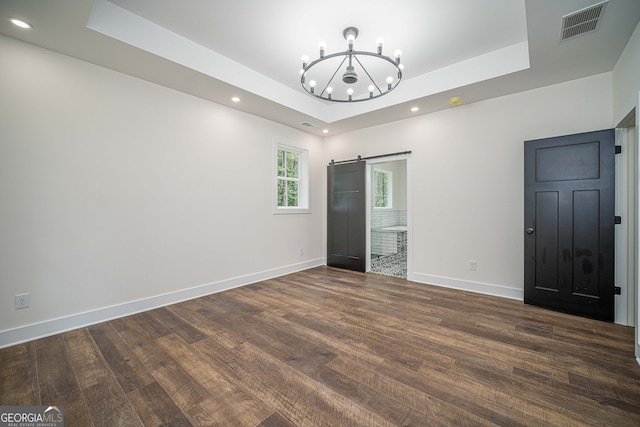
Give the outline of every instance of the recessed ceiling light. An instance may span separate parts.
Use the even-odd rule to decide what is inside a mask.
[[[232,97],[231,99],[232,101],[237,103],[238,102],[240,101],[240,98],[236,97]]]
[[[21,28],[26,29],[31,29],[32,27],[32,25],[25,21],[15,18],[11,18],[10,21],[15,25]]]
[[[325,133],[325,134],[329,132],[329,130],[327,129],[323,129],[323,131],[321,132]]]
[[[411,110],[412,112],[416,112],[419,111],[419,107],[415,106],[417,107],[412,107]]]
[[[461,104],[462,102],[462,97],[453,97],[449,99],[449,104],[456,106]]]

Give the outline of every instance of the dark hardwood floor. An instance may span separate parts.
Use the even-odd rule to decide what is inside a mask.
[[[0,350],[0,405],[63,405],[67,426],[375,426],[390,425],[439,426],[580,426],[640,426],[640,369],[633,355],[633,328],[572,316],[524,305],[520,302],[419,284],[388,277],[321,267]]]

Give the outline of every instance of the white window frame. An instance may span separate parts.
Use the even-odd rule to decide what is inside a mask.
[[[372,203],[374,204],[373,208],[377,210],[393,209],[393,172],[384,169],[380,169],[373,167],[373,193],[372,191],[373,197]],[[375,206],[375,196],[377,193],[377,186],[376,173],[381,173],[387,175],[387,183],[388,205],[380,207]]]
[[[300,214],[311,213],[309,193],[309,157],[308,150],[304,148],[286,143],[274,141],[273,146],[273,198],[273,214]],[[278,206],[278,182],[280,178],[278,175],[278,152],[280,149],[291,152],[298,152],[298,166],[299,168],[297,181],[299,186],[298,201],[298,206]]]

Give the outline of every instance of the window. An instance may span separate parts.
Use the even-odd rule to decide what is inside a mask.
[[[373,180],[374,208],[392,208],[392,172],[378,169],[373,169]]]
[[[279,147],[277,153],[278,161],[277,165],[278,173],[278,207],[298,207],[299,199],[300,178],[299,153],[294,151],[290,151]]]
[[[304,149],[277,143],[275,145],[275,171],[276,175],[275,196],[274,213],[303,213],[309,211],[308,194],[308,151]]]

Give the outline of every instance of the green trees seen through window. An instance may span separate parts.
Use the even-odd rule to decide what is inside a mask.
[[[391,208],[392,206],[391,188],[392,174],[390,171],[378,170],[374,169],[373,173],[374,189],[374,208]]]
[[[278,173],[278,207],[299,207],[300,185],[300,162],[299,153],[279,148],[277,153],[278,159],[277,165]]]

